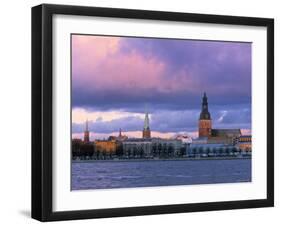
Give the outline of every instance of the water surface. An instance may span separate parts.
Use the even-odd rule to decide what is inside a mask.
[[[91,189],[125,188],[134,187],[145,187],[158,186],[181,185],[204,184],[220,183],[251,182],[251,159],[235,159],[233,160],[190,160],[142,161],[104,161],[82,162],[72,162],[72,190]]]

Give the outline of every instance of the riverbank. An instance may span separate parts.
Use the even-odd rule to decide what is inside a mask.
[[[134,162],[153,161],[188,161],[209,160],[236,160],[247,159],[251,159],[251,156],[246,156],[242,157],[242,156],[240,157],[214,157],[210,158],[206,157],[194,158],[174,158],[160,159],[156,158],[150,159],[116,159],[98,160],[72,160],[72,163],[81,163],[102,162]]]

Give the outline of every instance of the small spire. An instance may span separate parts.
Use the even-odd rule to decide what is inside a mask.
[[[204,90],[202,101],[203,99],[203,103],[207,103],[208,98],[207,97],[206,92]]]
[[[211,118],[210,114],[208,110],[208,99],[205,91],[204,91],[202,99],[202,109],[200,115],[200,119],[206,119],[210,120]]]
[[[145,114],[144,127],[145,130],[149,129],[149,117],[147,111]]]
[[[122,132],[120,127],[119,132],[119,137],[122,137]]]
[[[88,129],[88,120],[87,118],[85,125],[86,123],[85,127],[84,136],[84,142],[88,143],[89,141],[90,143],[90,133]]]
[[[86,131],[88,131],[88,117],[86,120]]]

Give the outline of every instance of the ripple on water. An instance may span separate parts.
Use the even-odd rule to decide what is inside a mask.
[[[220,160],[172,161],[151,161],[129,162],[100,162],[84,163],[84,162],[72,164],[72,190],[87,189],[139,187],[152,186],[186,185],[197,184],[225,183],[246,182],[251,182],[251,159],[241,159],[239,160]]]

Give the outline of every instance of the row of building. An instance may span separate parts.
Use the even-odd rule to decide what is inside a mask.
[[[186,139],[189,137],[183,136],[178,136],[172,139],[167,139],[151,137],[148,112],[145,114],[144,125],[142,134],[142,138],[128,138],[127,136],[123,135],[121,129],[118,136],[111,136],[106,140],[96,140],[92,142],[90,140],[90,132],[88,128],[88,121],[86,121],[86,127],[84,133],[84,140],[80,139],[72,139],[72,148],[73,156],[78,156],[84,153],[86,153],[98,156],[116,156],[126,158],[134,157],[135,158],[142,158],[161,157],[166,158],[180,156],[187,156],[202,155],[211,156],[224,155],[242,152],[250,153],[252,148],[250,135],[242,135],[240,129],[213,129],[211,116],[208,109],[208,102],[206,94],[205,92],[202,99],[202,109],[200,115],[198,127],[198,138],[194,139]]]
[[[145,137],[141,138],[129,138],[123,135],[120,129],[119,136],[111,136],[106,140],[96,140],[92,142],[88,140],[84,135],[84,142],[80,139],[72,139],[72,146],[73,154],[78,156],[81,154],[91,152],[96,155],[116,156],[128,158],[130,157],[139,158],[162,157],[171,157],[180,155],[187,148],[187,143],[183,143],[181,139],[170,139],[154,138],[149,135]]]

